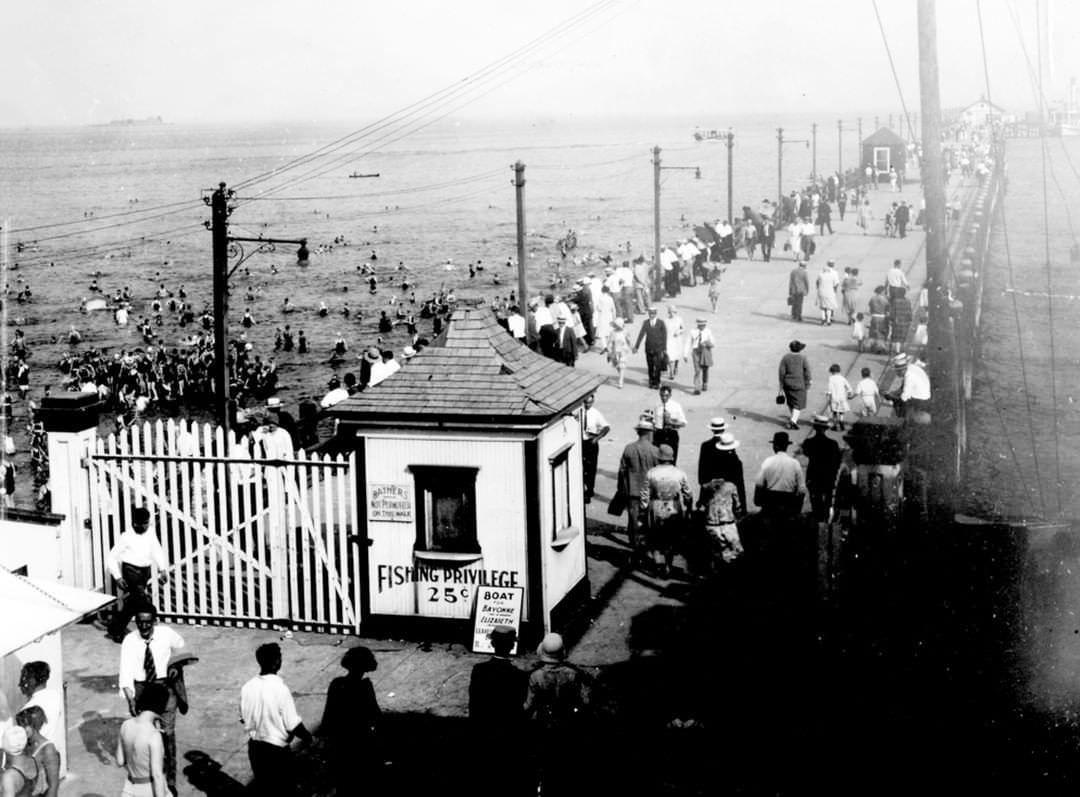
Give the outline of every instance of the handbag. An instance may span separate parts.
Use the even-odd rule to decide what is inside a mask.
[[[785,397],[783,393],[778,393],[775,399],[775,403],[778,405],[783,405],[786,401]]]
[[[628,504],[627,497],[623,492],[616,492],[609,503],[607,511],[609,515],[620,516],[626,509]]]

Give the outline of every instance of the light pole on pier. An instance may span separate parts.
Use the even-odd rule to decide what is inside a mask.
[[[838,136],[838,171],[842,179],[843,176],[843,163],[842,159],[843,141],[843,132],[853,132],[852,128],[844,126],[843,120],[838,120],[837,124]],[[861,137],[861,125],[859,129],[860,139]]]
[[[727,148],[727,219],[729,224],[733,223],[733,159],[734,133],[730,127],[727,131],[718,135],[719,138],[725,141]]]
[[[811,177],[815,184],[817,180],[816,161],[817,139],[817,123],[812,123],[812,167]]]
[[[513,183],[515,187],[516,203],[518,275],[518,305],[524,315],[528,298],[525,271],[525,213],[524,194],[525,180],[524,176],[525,164],[518,160],[512,167],[515,176]]]
[[[783,147],[786,144],[799,143],[805,143],[808,148],[810,144],[809,140],[803,139],[784,139],[783,127],[777,128],[778,152],[778,197],[776,214],[779,214],[782,207],[783,192],[782,175],[782,169]],[[778,217],[778,223],[784,221]]]
[[[654,195],[654,261],[653,268],[655,280],[659,280],[660,271],[660,253],[661,249],[660,238],[660,175],[662,170],[693,170],[697,179],[701,179],[701,171],[699,166],[662,166],[660,156],[661,148],[656,145],[653,149]]]
[[[854,135],[859,136],[859,140],[855,142],[855,150],[859,152],[859,171],[862,175],[863,165],[863,118],[859,116],[858,125],[859,132]]]

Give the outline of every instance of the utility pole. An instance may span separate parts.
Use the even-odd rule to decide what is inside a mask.
[[[727,149],[727,219],[729,224],[733,223],[733,159],[734,133],[730,127],[722,136],[725,141]]]
[[[862,118],[858,116],[857,123],[857,135],[858,139],[857,143],[858,147],[858,158],[860,169],[862,166],[862,143],[863,139],[862,122]]]
[[[229,378],[227,336],[228,290],[228,198],[225,182],[221,182],[211,198],[213,281],[214,352],[214,407],[217,420],[223,431],[226,444],[229,440],[229,432],[233,425],[229,394],[230,382]]]
[[[842,146],[843,124],[842,120],[838,120],[837,126],[838,132],[838,172],[841,177],[843,176],[842,159]]]
[[[653,151],[654,185],[654,257],[653,266],[654,280],[659,280],[661,271],[660,258],[660,179],[661,169],[660,146],[654,146]],[[650,290],[655,290],[655,286],[650,286]]]
[[[812,123],[812,171],[811,176],[813,181],[817,182],[816,160],[817,138],[817,123]]]
[[[528,297],[526,279],[526,255],[525,238],[526,234],[525,219],[525,199],[524,194],[525,180],[524,176],[525,164],[518,160],[513,166],[515,178],[514,182],[516,198],[517,246],[518,270],[518,304],[524,314],[527,305]]]
[[[782,178],[782,160],[784,139],[783,138],[783,127],[777,127],[778,153],[778,194],[777,207],[774,214],[777,219],[777,224],[780,224],[783,220],[780,215],[782,206],[783,191]]]
[[[957,423],[959,415],[955,338],[945,270],[947,257],[945,196],[941,152],[941,116],[937,51],[935,0],[918,0],[919,50],[923,151],[921,183],[926,203],[926,258],[929,311],[927,358],[931,386],[932,445],[925,446],[930,488],[930,510],[952,516],[951,506],[958,473],[958,446]]]

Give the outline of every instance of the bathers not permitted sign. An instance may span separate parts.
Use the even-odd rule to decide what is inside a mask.
[[[477,598],[474,626],[473,653],[494,653],[489,635],[496,626],[505,626],[513,629],[516,635],[519,631],[523,591],[523,587],[482,587],[477,590]],[[510,653],[517,653],[517,641]]]
[[[411,485],[405,484],[369,484],[368,489],[368,520],[412,523],[414,519],[413,502]]]

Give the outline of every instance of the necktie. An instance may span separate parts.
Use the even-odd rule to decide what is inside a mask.
[[[148,641],[145,648],[144,659],[145,680],[148,682],[152,681],[156,679],[156,667],[153,655],[150,646],[150,642]]]

